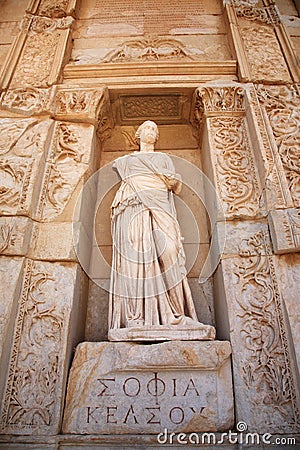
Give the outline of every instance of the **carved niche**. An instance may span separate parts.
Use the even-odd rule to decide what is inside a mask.
[[[222,203],[226,217],[231,218],[243,216],[248,217],[256,216],[259,212],[261,190],[253,152],[251,147],[245,118],[244,91],[240,86],[232,86],[228,87],[207,87],[197,88],[194,115],[194,122],[198,128],[203,128],[204,121],[206,121],[210,145],[210,155],[215,176],[215,181]]]
[[[253,419],[262,422],[270,431],[285,432],[299,430],[300,416],[297,400],[297,393],[296,382],[292,366],[287,327],[283,313],[282,299],[277,281],[273,259],[267,232],[260,230],[251,237],[242,241],[239,258],[236,262],[234,272],[238,278],[235,297],[236,301],[235,312],[237,320],[234,327],[243,343],[243,361],[237,361],[239,368],[239,373],[249,393],[248,398],[252,412],[258,417]]]
[[[295,207],[300,207],[300,96],[296,86],[259,86],[257,89],[259,99],[265,111],[273,133],[274,138],[285,174],[287,182]]]

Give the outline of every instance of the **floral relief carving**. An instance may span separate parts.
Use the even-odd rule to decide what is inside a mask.
[[[257,82],[261,80],[276,81],[290,81],[290,75],[278,42],[273,29],[271,26],[262,24],[255,24],[247,25],[247,21],[244,21],[240,27],[242,39],[250,68],[252,78]]]
[[[43,112],[49,111],[50,107],[50,103],[54,92],[50,89],[44,88],[40,88],[28,87],[26,88],[11,89],[5,92],[3,92],[0,98],[0,104],[3,109],[5,109],[22,113],[26,115],[29,115],[34,113],[39,114]]]
[[[260,206],[260,189],[255,167],[253,155],[249,143],[246,129],[243,117],[229,118],[231,117],[219,118],[214,117],[210,119],[211,136],[213,140],[214,156],[216,162],[215,166],[217,183],[224,207],[224,211],[227,217],[248,216],[254,216],[259,212]]]
[[[245,94],[243,88],[239,86],[232,86],[228,87],[203,87],[197,89],[197,98],[196,109],[201,109],[207,112],[211,111],[216,112],[222,112],[226,111],[235,112],[240,112],[245,110],[244,101]]]
[[[270,123],[285,173],[291,195],[294,202],[294,206],[300,206],[300,114],[300,95],[294,87],[283,86],[279,87],[275,86],[265,87],[260,86],[257,91],[260,101],[264,107]]]
[[[276,25],[280,23],[280,18],[274,5],[270,5],[266,7],[259,7],[251,2],[235,0],[232,0],[233,5],[234,5],[237,16],[244,18],[248,20],[261,22],[270,25]]]
[[[261,229],[249,239],[243,241],[240,250],[240,258],[235,267],[235,272],[239,280],[239,290],[235,297],[240,309],[236,314],[240,319],[240,334],[245,350],[243,365],[241,372],[245,384],[250,390],[249,398],[253,407],[267,410],[265,417],[270,417],[270,424],[265,424],[280,431],[280,423],[284,424],[282,431],[287,431],[286,424],[294,431],[298,428],[300,420],[292,369],[291,368],[289,348],[285,323],[282,310],[281,297],[276,280],[276,276],[270,249],[268,238]]]
[[[60,367],[59,363],[62,340],[63,316],[57,312],[55,303],[51,305],[46,292],[49,285],[55,281],[44,269],[40,264],[29,260],[26,267],[25,276],[15,331],[11,361],[7,386],[2,413],[2,427],[20,427],[29,426],[34,427],[51,425],[55,408],[56,394],[56,388],[60,375]]]
[[[0,226],[0,254],[1,254],[10,246],[14,246],[16,237],[13,231],[14,227],[8,224],[4,224]]]
[[[82,161],[84,150],[81,144],[79,133],[74,125],[68,123],[59,122],[56,127],[50,158],[46,166],[41,196],[39,206],[39,213],[45,220],[49,220],[62,212],[76,186],[88,167]]]
[[[47,33],[43,34],[32,34],[28,36],[25,47],[22,53],[13,78],[13,87],[26,85],[31,86],[47,86],[53,63],[53,61],[60,36],[60,33]]]
[[[204,52],[198,49],[190,49],[186,47],[179,41],[175,39],[158,38],[154,37],[150,37],[142,39],[127,41],[117,48],[109,52],[102,60],[103,63],[113,63],[137,61],[150,61],[176,59],[186,59],[193,60],[198,58],[203,55]]]
[[[74,22],[74,20],[71,16],[60,18],[52,18],[36,16],[29,14],[28,12],[21,23],[21,28],[36,34],[46,33],[50,33],[56,30],[62,30],[70,28]]]
[[[0,122],[0,212],[9,214],[24,213],[30,205],[30,194],[33,188],[33,180],[42,155],[45,136],[48,130],[49,124],[44,122],[38,122],[34,119],[15,120],[9,119],[2,119]]]
[[[43,16],[54,18],[60,18],[65,16],[66,15],[69,2],[69,0],[42,0],[40,3],[38,10],[38,15]]]

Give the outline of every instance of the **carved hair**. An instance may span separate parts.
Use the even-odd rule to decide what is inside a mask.
[[[146,120],[148,121],[143,122],[138,128],[135,134],[135,140],[138,141],[140,139],[141,133],[142,130],[145,125],[150,124],[154,124],[156,129],[156,141],[157,141],[159,137],[159,133],[158,128],[156,123],[150,120]]]

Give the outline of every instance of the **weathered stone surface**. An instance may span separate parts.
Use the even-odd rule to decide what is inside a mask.
[[[233,409],[230,370],[230,346],[228,342],[179,342],[173,343],[164,343],[145,346],[131,343],[83,343],[78,346],[70,374],[63,428],[63,433],[102,434],[128,434],[137,433],[156,434],[166,427],[170,431],[215,431],[231,428],[233,421]]]
[[[278,254],[282,253],[299,252],[300,250],[300,209],[287,209],[285,210],[276,210],[270,211],[268,216],[271,235],[274,252]]]
[[[7,373],[7,380],[1,410],[1,430],[3,434],[48,435],[58,433],[60,429],[60,421],[64,399],[64,393],[69,362],[73,347],[82,336],[84,311],[81,292],[84,287],[84,277],[82,271],[76,263],[55,263],[27,260],[23,274],[23,281],[19,295],[18,310],[16,314],[15,326],[12,335],[12,348]]]
[[[3,399],[2,396],[4,392],[4,384],[10,351],[10,343],[12,336],[17,307],[17,304],[22,283],[22,269],[24,269],[24,258],[0,257],[0,294],[1,298],[0,307],[0,362],[2,367],[0,375],[0,403]]]
[[[33,226],[32,222],[29,218],[23,217],[8,217],[2,216],[0,219],[0,254],[7,255],[26,255],[29,248],[31,235]]]
[[[243,241],[239,255],[232,258],[223,259],[219,268],[223,283],[219,288],[219,295],[226,296],[226,303],[218,301],[216,307],[217,311],[217,327],[226,327],[223,332],[223,336],[230,337],[233,348],[233,370],[237,420],[242,420],[246,422],[249,430],[263,433],[266,428],[273,434],[283,429],[285,433],[297,431],[298,427],[299,408],[297,376],[293,362],[294,349],[288,337],[289,333],[289,326],[286,316],[274,260],[271,250],[268,234],[262,229]],[[228,319],[227,326],[225,318],[226,314]]]

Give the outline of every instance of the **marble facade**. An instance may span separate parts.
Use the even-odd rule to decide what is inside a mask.
[[[299,439],[300,407],[299,391],[300,343],[298,288],[300,277],[300,143],[299,13],[293,0],[240,1],[236,0],[175,0],[171,12],[169,2],[152,0],[111,2],[98,0],[9,0],[0,5],[0,447],[5,449],[34,448],[145,448],[159,446],[156,435],[166,428],[175,433],[226,432],[245,422],[248,432]],[[216,328],[215,342],[167,342],[151,344],[107,342],[108,292],[112,244],[110,232],[109,206],[119,183],[109,170],[114,159],[138,149],[134,137],[138,125],[148,119],[158,122],[160,135],[156,150],[167,152],[181,168],[184,184],[176,203],[187,259],[188,277],[199,320]],[[155,388],[164,386],[160,398],[153,402],[150,380]],[[106,394],[116,394],[118,401],[107,402]],[[238,448],[227,441],[228,447]]]

